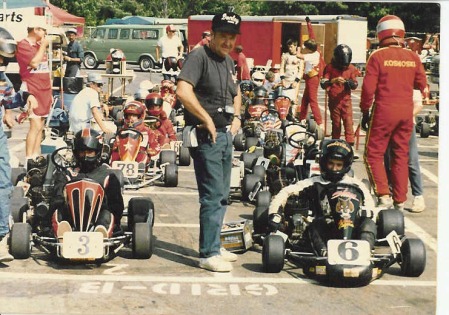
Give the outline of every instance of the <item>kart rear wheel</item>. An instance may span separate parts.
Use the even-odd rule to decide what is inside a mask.
[[[281,236],[277,235],[269,235],[265,238],[262,253],[262,257],[263,271],[269,273],[278,273],[282,270],[284,266],[285,246],[284,240]]]
[[[245,135],[242,133],[240,133],[235,135],[233,143],[235,148],[235,150],[239,151],[243,151],[245,148],[245,141],[246,143]]]
[[[152,226],[147,223],[136,223],[133,230],[133,239],[132,244],[133,256],[138,259],[148,259],[152,257],[154,247]]]
[[[164,163],[175,164],[176,162],[176,157],[177,159],[176,152],[172,150],[162,150],[160,153],[160,164],[166,164]]]
[[[247,150],[252,147],[255,146],[257,146],[259,141],[257,137],[247,137],[245,143],[245,150]]]
[[[175,164],[168,164],[170,165],[166,165],[164,172],[164,185],[167,187],[177,187],[178,183],[178,166]]]
[[[404,217],[403,213],[399,210],[393,209],[386,209],[382,210],[378,213],[377,224],[377,239],[385,238],[388,234],[394,230],[399,235],[404,235]]]
[[[191,160],[190,153],[188,148],[181,146],[179,152],[179,165],[182,166],[189,166],[191,162]]]
[[[16,259],[26,259],[30,257],[31,253],[31,226],[27,223],[14,223],[11,229],[9,242],[10,252],[12,256]]]
[[[260,177],[258,175],[252,174],[248,174],[243,177],[241,191],[242,196],[242,200],[244,200],[248,201],[249,199],[249,195],[252,191],[257,183],[260,181]]]
[[[423,138],[428,138],[430,134],[430,125],[428,123],[424,122],[421,123],[420,137]]]
[[[12,218],[15,223],[24,222],[24,215],[26,211],[27,211],[29,207],[28,205],[28,201],[27,197],[24,196],[24,191],[22,187],[20,187],[14,186],[11,196],[10,201],[10,209]]]
[[[409,277],[418,277],[424,272],[426,263],[426,251],[425,246],[421,239],[415,238],[408,238],[402,243],[401,250],[402,261],[400,262],[402,274]]]

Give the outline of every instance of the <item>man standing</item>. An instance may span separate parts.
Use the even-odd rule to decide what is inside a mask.
[[[162,59],[161,63],[162,67],[163,80],[170,80],[170,75],[164,66],[165,59],[172,57],[178,59],[182,57],[184,48],[182,42],[179,37],[175,34],[176,30],[175,26],[171,24],[166,27],[166,35],[160,38],[157,43],[156,50],[156,60],[160,60],[161,57]]]
[[[47,49],[49,42],[45,36],[47,31],[43,25],[30,25],[27,29],[28,33],[27,37],[18,43],[16,58],[20,68],[20,75],[22,82],[21,90],[26,91],[35,96],[39,105],[32,112],[29,117],[30,121],[30,128],[26,138],[26,159],[33,159],[40,155],[40,148],[45,119],[49,114],[53,98],[52,95],[52,87],[50,77],[50,72],[47,55]]]
[[[249,80],[251,79],[249,70],[245,54],[243,52],[243,48],[241,45],[237,45],[235,48],[236,53],[238,54],[237,59],[237,63],[236,67],[237,73],[237,80],[240,82],[245,80]]]
[[[390,207],[394,204],[395,209],[404,210],[404,203],[407,199],[409,143],[413,127],[413,88],[418,88],[423,94],[427,94],[427,82],[424,69],[417,54],[404,48],[405,27],[401,19],[393,15],[387,15],[380,19],[377,25],[377,33],[380,48],[371,54],[367,62],[366,73],[363,83],[360,107],[363,115],[362,122],[362,128],[369,128],[367,135],[364,156],[364,160],[370,181],[378,198],[379,206]],[[391,177],[393,200],[391,197],[383,158],[389,143],[391,147]],[[369,110],[374,101],[372,113],[370,118]]]
[[[200,47],[206,45],[208,46],[210,42],[211,36],[211,34],[209,30],[205,30],[202,34],[202,38],[192,49],[192,50]]]
[[[67,62],[65,72],[65,77],[75,77],[79,75],[80,67],[83,61],[84,57],[84,52],[81,45],[76,41],[77,31],[75,28],[71,28],[66,32],[67,38],[68,36],[69,42],[67,48],[67,53],[64,57],[64,60]]]
[[[283,88],[284,96],[289,96],[293,103],[292,113],[296,113],[296,108],[298,104],[298,94],[299,90],[300,80],[303,74],[304,68],[304,63],[301,59],[297,57],[297,50],[298,44],[297,40],[292,39],[288,39],[286,43],[288,48],[288,52],[282,54],[281,58],[280,73],[280,77]]]
[[[180,74],[177,90],[177,95],[185,107],[186,111],[185,116],[186,126],[197,126],[197,132],[198,146],[190,148],[190,153],[194,161],[195,174],[198,186],[200,207],[200,232],[199,249],[200,259],[199,266],[210,271],[227,272],[232,270],[231,262],[237,259],[237,255],[227,252],[220,244],[220,234],[226,209],[230,187],[230,178],[232,163],[232,135],[236,134],[240,126],[241,94],[236,81],[234,63],[229,54],[233,49],[240,30],[241,17],[233,12],[229,12],[215,15],[212,21],[211,41],[209,47],[206,45],[194,50],[189,54]]]
[[[76,95],[70,108],[69,117],[70,130],[75,133],[85,128],[90,128],[92,119],[94,118],[101,130],[105,133],[112,133],[115,131],[108,128],[103,120],[102,107],[100,100],[100,93],[104,83],[100,73],[88,73],[87,85],[80,93]],[[105,105],[105,111],[108,106]]]

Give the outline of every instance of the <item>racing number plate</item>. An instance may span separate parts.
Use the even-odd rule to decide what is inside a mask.
[[[255,165],[262,165],[265,169],[266,170],[267,170],[270,162],[270,160],[261,156],[262,157],[258,157],[256,161]]]
[[[329,240],[327,244],[328,248],[328,263],[331,265],[336,265],[347,264],[354,265],[365,266],[370,264],[371,253],[370,246],[368,242],[363,240]]]
[[[103,234],[99,232],[71,232],[67,233],[64,233],[63,237],[62,254],[63,257],[69,259],[89,259],[102,258],[104,253],[103,246]]]
[[[116,161],[112,162],[112,168],[121,170],[125,177],[130,178],[137,178],[138,176],[138,162],[132,161],[124,162],[126,161]]]

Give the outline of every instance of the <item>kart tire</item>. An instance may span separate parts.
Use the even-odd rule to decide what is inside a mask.
[[[423,121],[421,125],[420,136],[422,138],[428,138],[430,134],[430,125],[428,123],[424,122]]]
[[[240,134],[236,134],[233,141],[234,147],[236,151],[244,151],[245,147],[246,140],[245,137],[246,136],[242,133],[238,133]]]
[[[178,166],[175,164],[169,164],[168,166],[167,164],[164,170],[164,185],[167,187],[177,187],[178,183]]]
[[[176,160],[177,156],[176,157],[176,152],[172,150],[162,150],[160,153],[160,159],[159,157],[160,164],[164,164],[167,163],[172,164],[176,164]]]
[[[182,166],[189,166],[191,163],[191,159],[189,149],[183,146],[181,146],[179,150],[179,165]]]
[[[263,190],[265,191],[261,191],[257,194],[256,201],[256,207],[263,207],[268,209],[269,206],[271,201],[271,193],[268,191],[267,191]]]
[[[257,176],[258,176],[263,185],[265,185],[265,176],[266,172],[264,167],[261,165],[256,165],[253,167],[253,171],[252,173]]]
[[[259,139],[256,137],[247,137],[245,143],[245,150],[247,150],[252,147],[255,146],[257,146],[259,142]]]
[[[262,253],[262,259],[263,271],[269,273],[278,273],[282,270],[284,266],[285,246],[284,240],[281,236],[277,235],[268,235],[264,241]]]
[[[28,203],[28,199],[24,195],[24,191],[22,187],[20,187],[14,186],[13,189],[10,200],[10,209],[13,220],[16,223],[20,222],[24,222],[24,215],[28,209],[29,208]]]
[[[260,177],[254,174],[248,174],[243,177],[242,182],[241,192],[243,201],[249,201],[249,195],[252,191],[257,183],[260,181]]]
[[[268,209],[269,208],[265,207],[256,206],[256,207],[253,212],[253,224],[254,234],[260,235],[261,234],[265,235],[267,233],[268,229]]]
[[[151,225],[147,223],[135,223],[133,231],[133,236],[132,245],[133,257],[139,259],[147,259],[151,258],[154,249],[153,230]]]
[[[404,276],[413,277],[418,277],[424,272],[426,264],[426,249],[424,244],[421,239],[415,238],[406,238],[401,247],[401,252],[402,260],[400,264],[402,273]]]
[[[10,252],[12,256],[16,259],[26,259],[30,257],[31,253],[31,226],[27,223],[14,223],[11,229],[9,243]]]
[[[243,162],[245,170],[248,169],[252,169],[252,167],[257,157],[255,153],[243,152],[240,157]]]
[[[146,223],[150,222],[152,227],[154,224],[154,204],[150,198],[146,197],[134,197],[129,200],[128,205],[128,229],[131,230],[135,223]]]
[[[404,217],[403,213],[399,210],[393,209],[386,209],[382,210],[378,213],[377,222],[377,239],[385,238],[390,232],[394,230],[399,235],[404,235]]]

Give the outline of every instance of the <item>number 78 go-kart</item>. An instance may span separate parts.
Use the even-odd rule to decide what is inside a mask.
[[[285,259],[300,267],[305,275],[315,280],[337,286],[363,286],[382,276],[389,267],[396,263],[400,264],[402,275],[412,277],[418,277],[424,272],[426,261],[426,250],[423,242],[418,238],[409,238],[404,235],[404,218],[401,211],[393,209],[385,209],[378,212],[376,220],[377,234],[373,249],[367,239],[360,237],[355,237],[361,217],[369,215],[368,211],[360,208],[360,204],[347,196],[351,195],[360,201],[361,191],[355,187],[345,187],[345,193],[334,199],[329,198],[330,209],[327,217],[330,228],[337,232],[327,239],[327,253],[319,255],[313,248],[312,241],[307,230],[314,219],[311,215],[310,204],[308,200],[302,200],[296,195],[294,200],[289,200],[284,208],[283,227],[280,231],[268,235],[263,239],[262,262],[264,272],[277,273],[283,270]]]
[[[39,247],[49,253],[55,254],[59,258],[70,261],[91,262],[100,263],[108,260],[124,246],[131,246],[134,258],[147,259],[152,256],[154,245],[153,235],[154,215],[154,206],[151,198],[134,197],[129,200],[128,207],[123,214],[127,219],[127,226],[123,226],[119,231],[114,231],[111,237],[106,237],[100,232],[95,231],[96,222],[99,218],[102,201],[105,195],[105,191],[101,185],[93,180],[86,178],[69,181],[65,186],[64,196],[69,214],[69,222],[72,230],[66,232],[62,235],[57,236],[45,231],[38,224],[39,213],[44,208],[48,211],[52,188],[52,180],[55,168],[69,174],[68,168],[74,166],[74,155],[71,148],[64,147],[58,149],[52,153],[51,160],[48,164],[42,189],[35,190],[41,194],[40,198],[33,197],[30,209],[19,214],[14,213],[15,222],[12,226],[9,240],[10,252],[17,259],[28,259],[31,255],[32,245]],[[110,169],[118,177],[122,176],[120,171]],[[33,199],[39,200],[39,204],[34,204]]]

